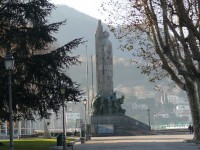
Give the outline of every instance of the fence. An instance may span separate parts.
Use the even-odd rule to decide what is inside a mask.
[[[151,129],[156,130],[171,129],[187,129],[189,125],[190,124],[164,124],[160,125],[151,125]]]

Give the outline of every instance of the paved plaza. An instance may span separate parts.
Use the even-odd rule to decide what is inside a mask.
[[[189,142],[188,141],[192,139],[194,135],[187,135],[157,135],[137,136],[128,136],[108,137],[92,137],[92,140],[88,141],[87,140],[85,144],[81,144],[80,142],[75,143],[74,150],[199,150],[200,148],[200,144]]]

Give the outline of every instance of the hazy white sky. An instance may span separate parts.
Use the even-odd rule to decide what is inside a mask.
[[[82,12],[98,19],[101,19],[101,15],[99,11],[98,10],[100,7],[102,2],[107,0],[49,0],[55,4],[64,4],[68,6],[78,10]]]

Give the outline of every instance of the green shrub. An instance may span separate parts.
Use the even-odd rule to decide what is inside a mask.
[[[4,146],[5,145],[1,142],[0,141],[0,146]]]

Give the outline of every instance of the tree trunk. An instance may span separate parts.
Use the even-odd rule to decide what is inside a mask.
[[[191,114],[193,122],[194,133],[194,137],[193,140],[200,140],[200,119],[199,104],[200,106],[199,99],[197,92],[198,94],[198,92],[194,82],[190,80],[186,79],[185,82],[186,80],[186,91],[190,106]],[[200,85],[196,85],[199,86],[200,86]]]

